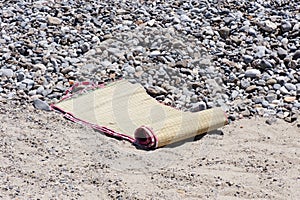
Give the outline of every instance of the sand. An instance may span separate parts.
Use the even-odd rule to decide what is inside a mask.
[[[291,124],[279,120],[271,125],[266,124],[263,118],[244,119],[236,121],[219,130],[191,140],[151,151],[139,150],[127,142],[107,137],[91,129],[63,119],[59,113],[35,110],[31,105],[17,105],[11,102],[0,103],[0,199],[182,199],[285,199],[300,199],[300,134],[299,121]]]

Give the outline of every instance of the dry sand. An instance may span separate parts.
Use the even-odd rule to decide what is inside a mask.
[[[190,141],[152,151],[139,150],[127,142],[107,137],[90,129],[63,119],[58,113],[33,110],[31,106],[16,105],[12,103],[0,103],[0,160],[0,199],[189,199],[294,199],[300,199],[300,134],[299,121],[293,124],[288,124],[282,121],[278,121],[272,126],[266,124],[263,118],[239,120],[214,133],[210,133],[195,141]]]

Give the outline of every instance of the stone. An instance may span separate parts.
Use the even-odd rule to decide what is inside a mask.
[[[10,69],[0,69],[0,76],[13,77],[14,73],[14,71]]]
[[[204,110],[208,109],[207,108],[206,103],[202,101],[201,102],[197,102],[192,104],[192,106],[191,111],[194,112],[198,112]]]
[[[269,32],[274,32],[277,28],[277,24],[273,22],[269,21],[271,20],[266,20],[263,24],[263,26],[261,28],[266,31]]]
[[[135,68],[129,65],[124,68],[124,69],[127,73],[131,74],[135,73]]]
[[[292,26],[290,22],[286,21],[285,21],[281,24],[281,28],[282,32],[287,32],[291,30],[292,28]]]
[[[276,121],[277,123],[277,119],[273,117],[271,118],[270,118],[266,120],[266,124],[271,125],[275,123]]]
[[[275,90],[279,90],[281,87],[281,85],[276,83],[276,84],[273,85],[273,87]]]
[[[225,39],[229,36],[230,32],[230,29],[227,27],[223,27],[219,29],[219,33],[221,37]]]
[[[255,57],[257,58],[261,58],[265,56],[266,48],[265,46],[257,46],[256,49]]]
[[[262,105],[264,108],[268,108],[269,104],[269,102],[265,100],[263,102],[262,100]]]
[[[249,93],[255,91],[257,89],[256,85],[251,85],[244,90]]]
[[[247,55],[243,55],[243,59],[246,64],[251,63],[253,60],[254,59],[253,56]]]
[[[272,79],[268,79],[266,83],[268,85],[273,85],[277,83],[277,80],[275,79],[270,78]]]
[[[43,64],[36,64],[32,67],[36,70],[41,70],[43,74],[44,72],[45,74],[46,69],[46,66]]]
[[[292,60],[296,60],[300,58],[300,50],[297,50],[294,54],[292,58],[294,59]]]
[[[147,91],[149,94],[154,96],[163,95],[167,94],[167,91],[164,89],[158,86],[151,86],[147,88]]]
[[[243,80],[240,81],[241,87],[242,88],[244,89],[250,86],[250,84],[248,80],[243,79]]]
[[[52,25],[60,25],[62,22],[62,20],[56,17],[48,16],[47,19],[49,24]]]
[[[262,59],[260,63],[260,67],[263,69],[272,68],[273,67],[271,63],[268,61],[264,59]]]
[[[47,102],[43,101],[39,99],[35,99],[33,102],[33,104],[35,108],[40,110],[51,111],[51,109]]]
[[[284,85],[287,90],[290,91],[296,91],[297,90],[296,85],[295,85],[291,83],[285,83]]]
[[[251,114],[249,110],[247,109],[241,112],[241,113],[243,117],[249,117]]]
[[[258,77],[262,74],[261,73],[259,70],[255,69],[250,69],[245,72],[245,77],[249,77],[254,78]]]
[[[281,86],[283,87],[279,87],[281,88],[279,89],[281,94],[289,94],[288,90],[284,87],[286,86]]]
[[[288,54],[288,53],[285,49],[281,48],[278,48],[277,53],[277,54],[280,59],[284,59]]]
[[[277,99],[277,95],[275,94],[267,94],[269,95],[265,96],[265,99],[269,102],[271,102]]]
[[[239,94],[240,93],[236,90],[233,90],[231,94],[231,99],[235,99]]]
[[[288,96],[284,97],[284,102],[291,103],[295,101],[296,99],[296,97],[292,96]]]

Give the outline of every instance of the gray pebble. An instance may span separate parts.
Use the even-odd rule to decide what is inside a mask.
[[[292,26],[290,22],[286,21],[281,24],[281,29],[283,32],[287,32],[291,30],[292,28]]]
[[[35,108],[40,110],[51,111],[51,109],[47,102],[43,101],[39,99],[35,99],[33,102],[33,104]]]
[[[279,89],[281,94],[289,94],[289,93],[285,86],[283,86]]]
[[[13,70],[9,69],[0,69],[0,76],[13,77],[14,73]]]
[[[235,99],[239,94],[240,93],[236,90],[233,90],[231,94],[231,99]]]
[[[278,48],[277,53],[280,59],[284,59],[288,54],[288,53],[285,49],[281,48]]]
[[[268,108],[269,104],[269,102],[265,100],[263,102],[262,100],[262,105],[264,108]]]
[[[253,60],[253,56],[247,55],[243,55],[244,62],[247,64],[247,63],[251,63]]]
[[[202,101],[200,102],[192,103],[192,107],[191,110],[192,112],[196,112],[204,110],[208,109],[207,108],[206,103]]]
[[[300,50],[298,50],[294,53],[293,58],[293,60],[296,60],[300,58]]]
[[[255,69],[250,69],[245,72],[245,76],[248,77],[254,78],[260,76],[261,74],[261,72],[259,70]]]
[[[128,64],[125,68],[124,66],[124,70],[128,73],[131,74],[135,73],[135,68],[129,65]]]
[[[284,86],[288,91],[296,91],[296,85],[295,85],[291,83],[285,83]]]
[[[273,87],[275,90],[279,90],[281,87],[281,85],[279,84],[274,84]]]
[[[272,68],[273,67],[271,63],[268,61],[264,59],[262,59],[260,63],[260,67],[264,69],[268,68]]]

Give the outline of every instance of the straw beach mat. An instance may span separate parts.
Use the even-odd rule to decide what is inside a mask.
[[[181,111],[166,105],[160,103],[148,95],[143,87],[138,84],[132,84],[125,80],[121,80],[100,88],[90,90],[80,95],[69,95],[65,98],[56,104],[52,105],[52,108],[63,113],[65,117],[73,121],[87,125],[108,135],[127,140],[144,148],[155,148],[160,147],[201,134],[214,130],[223,126],[227,123],[227,118],[224,112],[221,108],[214,108],[194,113]]]

